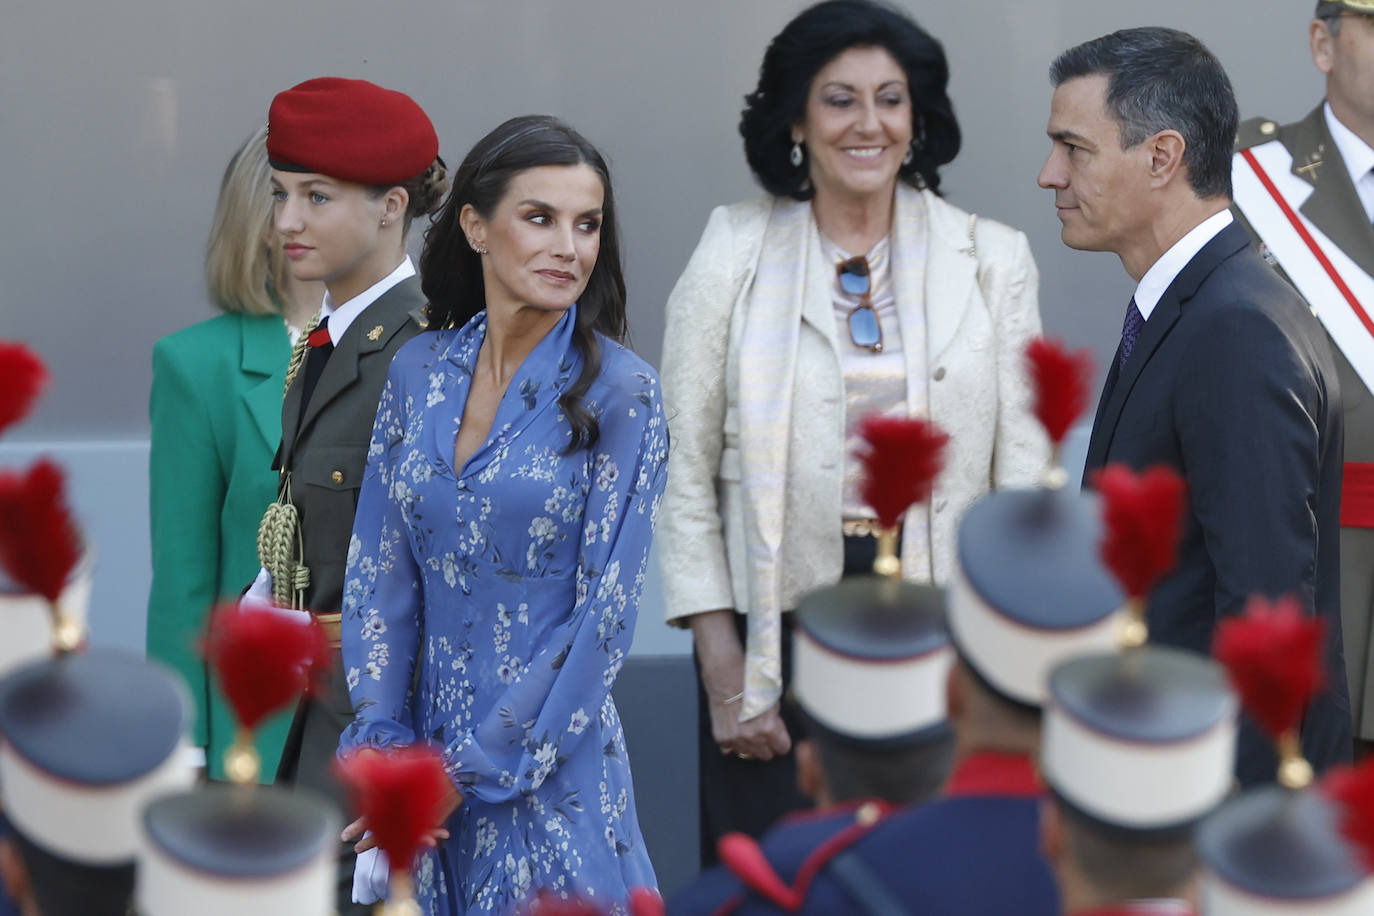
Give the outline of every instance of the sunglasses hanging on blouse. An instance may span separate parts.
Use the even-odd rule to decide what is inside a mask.
[[[859,297],[859,304],[848,314],[847,323],[851,340],[855,346],[879,353],[883,351],[882,332],[878,316],[870,301],[871,284],[869,267],[865,257],[859,256],[840,263],[837,268],[840,285],[845,294]]]

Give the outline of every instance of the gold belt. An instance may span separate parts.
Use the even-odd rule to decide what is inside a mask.
[[[312,611],[311,615],[317,624],[322,628],[331,647],[341,648],[341,612],[327,613],[317,613]]]

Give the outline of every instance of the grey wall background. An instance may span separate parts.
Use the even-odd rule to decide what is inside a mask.
[[[151,345],[158,336],[209,315],[200,282],[202,248],[221,172],[234,147],[264,118],[272,93],[314,75],[366,77],[413,94],[433,117],[447,161],[455,165],[473,142],[507,116],[539,110],[562,115],[598,143],[611,158],[623,215],[635,343],[652,362],[659,358],[663,300],[695,244],[711,206],[754,194],[735,129],[742,95],[751,88],[766,40],[803,4],[794,0],[582,0],[575,4],[545,0],[135,0],[118,4],[5,3],[0,40],[0,178],[6,212],[0,248],[0,335],[31,341],[59,370],[54,390],[19,439],[143,438]],[[952,62],[952,95],[965,130],[964,151],[946,174],[950,200],[1026,230],[1042,272],[1042,306],[1048,330],[1109,358],[1130,287],[1113,256],[1070,253],[1059,244],[1050,195],[1033,184],[1048,147],[1043,133],[1050,92],[1044,72],[1053,54],[1074,43],[1126,25],[1165,24],[1195,32],[1217,52],[1234,78],[1243,112],[1292,120],[1322,95],[1304,40],[1313,0],[1157,0],[1148,7],[1111,0],[987,0],[978,4],[901,0],[944,43]]]

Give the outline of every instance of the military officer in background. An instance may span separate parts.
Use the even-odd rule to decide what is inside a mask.
[[[1299,122],[1282,126],[1260,117],[1241,124],[1233,167],[1234,209],[1258,240],[1266,259],[1284,273],[1313,308],[1331,338],[1344,410],[1345,456],[1340,542],[1340,596],[1346,665],[1357,750],[1368,750],[1374,742],[1374,395],[1374,139],[1374,0],[1319,0],[1308,31],[1313,61],[1326,78],[1326,100]]]

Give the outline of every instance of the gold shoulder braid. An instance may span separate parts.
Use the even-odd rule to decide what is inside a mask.
[[[299,610],[304,608],[304,597],[310,582],[309,569],[296,560],[303,555],[303,541],[301,536],[298,512],[291,500],[291,476],[289,471],[283,471],[277,501],[269,505],[259,526],[257,542],[258,554],[261,565],[272,577],[274,602],[280,606]]]
[[[309,569],[296,559],[303,556],[303,540],[301,535],[298,512],[291,499],[291,475],[289,470],[282,470],[277,500],[268,506],[259,525],[257,547],[260,564],[272,577],[274,602],[280,606],[296,609],[304,609],[304,595],[309,586]],[[303,328],[294,345],[286,373],[283,398],[303,365],[309,337],[319,324],[320,315],[317,311]]]
[[[283,399],[303,364],[305,355],[308,345],[308,338],[317,329],[320,319],[320,313],[316,312],[310,319],[300,333],[293,347],[288,365],[283,392]]]

